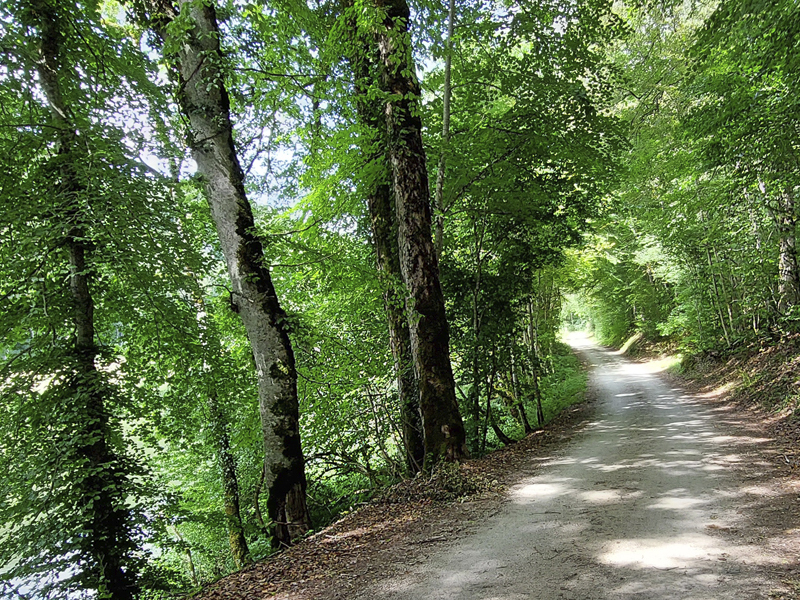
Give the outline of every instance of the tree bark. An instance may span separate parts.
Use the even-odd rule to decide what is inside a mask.
[[[517,372],[517,367],[513,347],[510,352],[511,379],[512,383],[513,401],[518,412],[521,423],[524,429],[524,433],[527,435],[533,432],[533,428],[530,425],[519,388],[519,382]]]
[[[398,241],[398,230],[395,205],[390,181],[391,177],[386,144],[386,121],[378,106],[368,98],[369,89],[376,79],[377,57],[371,60],[369,44],[359,44],[359,51],[350,60],[355,76],[356,103],[358,119],[366,131],[367,142],[363,146],[367,158],[379,168],[381,174],[370,186],[367,197],[372,235],[375,246],[378,271],[384,287],[384,305],[389,327],[389,339],[397,381],[401,412],[402,433],[406,467],[410,475],[414,475],[422,469],[425,453],[419,398],[419,390],[413,367],[410,334],[404,294],[399,289],[402,279]]]
[[[441,460],[455,461],[467,455],[465,433],[457,402],[449,349],[449,333],[440,281],[438,263],[432,241],[430,196],[427,167],[421,133],[422,125],[419,113],[419,87],[415,77],[408,26],[409,10],[406,0],[376,0],[376,5],[386,11],[383,24],[377,35],[385,89],[390,94],[385,109],[397,215],[401,270],[410,294],[414,313],[410,321],[410,334],[413,358],[420,391],[420,402],[425,437],[426,469]]]
[[[229,538],[229,543],[236,566],[240,569],[252,562],[248,545],[244,533],[243,522],[241,516],[239,486],[234,455],[231,451],[227,420],[222,411],[216,394],[216,390],[212,389],[208,400],[210,423],[217,451],[217,457],[222,477],[224,511],[226,516]]]
[[[544,418],[542,397],[539,382],[539,378],[541,371],[541,362],[538,356],[534,352],[531,356],[531,364],[532,376],[531,380],[534,393],[534,397],[536,402],[537,424],[537,428],[541,429],[544,425]]]
[[[785,190],[781,195],[779,201],[779,208],[775,215],[775,219],[779,235],[779,299],[778,310],[783,315],[800,301],[800,268],[798,264],[796,237],[797,215],[794,196],[792,190]]]
[[[286,546],[310,529],[310,520],[306,500],[306,479],[300,439],[297,382],[294,354],[285,325],[286,316],[279,303],[268,268],[264,264],[263,245],[255,231],[254,216],[244,188],[244,177],[234,145],[229,98],[224,82],[219,30],[214,6],[187,0],[178,0],[177,7],[190,12],[192,27],[181,39],[169,39],[173,34],[165,26],[177,16],[176,5],[167,0],[154,0],[155,17],[152,24],[157,34],[181,49],[174,58],[180,82],[178,97],[182,111],[189,123],[188,144],[201,175],[232,283],[234,300],[250,342],[257,369],[259,401],[266,457],[269,462],[266,479],[268,517],[273,521],[273,546]]]
[[[62,80],[66,68],[62,62],[62,46],[64,38],[57,4],[41,0],[36,0],[30,3],[35,24],[39,31],[39,54],[36,71],[50,111],[51,126],[56,133],[57,152],[59,156],[58,182],[54,197],[64,201],[67,230],[65,242],[69,257],[69,290],[73,308],[72,320],[75,328],[73,373],[68,386],[76,405],[76,459],[84,464],[74,475],[76,487],[82,492],[79,509],[84,521],[83,526],[84,534],[79,541],[83,574],[79,577],[104,597],[114,600],[132,600],[138,592],[136,569],[132,557],[135,547],[131,533],[131,513],[125,506],[127,484],[124,466],[109,444],[110,431],[109,416],[106,408],[107,388],[95,364],[98,352],[95,340],[94,303],[90,285],[92,244],[87,239],[86,223],[79,205],[79,196],[87,192],[76,168],[77,161],[76,152],[79,142],[71,110],[62,93]]]

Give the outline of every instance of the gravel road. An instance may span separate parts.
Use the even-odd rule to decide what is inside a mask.
[[[427,561],[408,565],[404,573],[388,576],[359,598],[418,600],[507,600],[538,599],[700,600],[767,598],[786,560],[772,553],[754,536],[744,535],[743,509],[758,491],[736,465],[753,458],[747,451],[763,441],[726,428],[713,409],[667,384],[645,364],[634,363],[579,336],[569,340],[590,364],[591,385],[598,406],[589,426],[536,468],[536,475],[519,481],[501,510],[467,536],[436,549]]]

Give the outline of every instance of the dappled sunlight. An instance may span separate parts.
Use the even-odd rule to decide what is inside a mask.
[[[749,544],[740,535],[744,508],[788,492],[759,483],[741,484],[731,472],[760,464],[750,449],[769,443],[769,438],[717,429],[725,424],[720,414],[694,396],[664,384],[656,374],[670,366],[670,360],[631,364],[613,358],[607,350],[591,350],[587,341],[586,357],[592,364],[598,400],[596,414],[563,449],[536,462],[541,473],[513,487],[501,519],[488,522],[479,535],[456,545],[434,566],[391,582],[394,597],[415,600],[451,599],[499,600],[538,597],[548,600],[711,600],[765,596],[731,594],[733,582],[755,589],[765,570],[780,567],[779,554],[770,554],[759,540]],[[524,581],[508,585],[516,573],[525,573]],[[432,583],[426,588],[418,586],[421,576]]]
[[[726,394],[738,386],[740,382],[738,381],[732,381],[724,384],[710,391],[702,393],[698,393],[697,396],[698,398],[707,399],[718,398]]]
[[[675,355],[669,355],[646,363],[645,366],[651,373],[660,373],[674,369],[680,366],[683,359],[682,355],[679,354]]]
[[[571,492],[571,488],[566,483],[537,483],[520,486],[514,489],[512,493],[515,499],[526,499],[531,500],[536,499],[540,500],[564,495]]]
[[[754,444],[761,444],[770,442],[772,438],[763,438],[748,436],[733,436],[727,435],[725,436],[715,436],[709,439],[715,443],[728,445],[733,444],[745,444],[749,445]]]
[[[663,569],[685,567],[692,561],[722,554],[722,550],[717,545],[714,539],[701,534],[685,534],[668,539],[658,538],[628,539],[619,539],[608,543],[598,556],[598,561],[605,564],[621,567],[650,568]]]
[[[765,498],[778,496],[781,492],[776,491],[772,486],[764,485],[751,485],[747,486],[740,487],[740,493],[744,495],[750,495]]]
[[[674,510],[684,510],[697,507],[709,503],[710,500],[703,500],[695,498],[667,497],[659,500],[649,505],[647,508],[651,509]]]
[[[373,533],[394,528],[401,524],[417,520],[420,515],[405,514],[394,519],[384,518],[367,526],[354,528],[349,530],[334,534],[327,534],[325,530],[315,535],[320,535],[324,536],[319,543],[322,544],[333,544],[351,538],[355,540]]]
[[[638,498],[642,496],[644,492],[638,491],[632,491],[617,489],[608,489],[605,490],[582,492],[578,494],[578,498],[588,503],[595,504],[605,504]]]

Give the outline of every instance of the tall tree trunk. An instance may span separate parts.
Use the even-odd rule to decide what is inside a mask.
[[[196,587],[200,585],[190,546],[185,542],[176,525],[172,526],[173,531],[179,542],[184,548],[189,575],[192,585]]]
[[[266,523],[265,523],[261,509],[260,500],[261,494],[266,478],[267,467],[268,467],[266,459],[262,464],[259,480],[256,485],[253,497],[253,506],[255,519],[264,534],[268,534],[268,528]]]
[[[447,154],[449,150],[450,132],[451,101],[452,89],[451,81],[452,61],[452,40],[454,31],[455,9],[455,0],[449,0],[448,9],[448,18],[447,35],[445,43],[445,58],[443,102],[442,139],[441,152],[438,165],[434,205],[436,209],[435,230],[435,247],[437,259],[441,263],[443,248],[443,240],[444,218],[446,208],[444,204],[444,188]]]
[[[515,406],[517,410],[526,435],[532,433],[533,429],[529,422],[520,391],[514,350],[512,348],[510,352],[511,368],[511,376],[513,399]]]
[[[397,215],[401,270],[413,304],[414,317],[410,319],[410,336],[415,369],[420,391],[420,403],[425,437],[426,469],[441,460],[457,460],[467,455],[465,433],[456,397],[449,348],[449,333],[440,281],[438,263],[432,241],[430,196],[427,169],[421,132],[422,128],[419,103],[420,91],[415,75],[408,29],[409,8],[405,0],[376,0],[376,5],[387,13],[377,35],[385,88],[390,94],[386,107],[386,120]]]
[[[544,425],[544,418],[542,397],[539,382],[539,378],[541,371],[541,362],[537,354],[534,352],[531,356],[531,366],[532,376],[531,381],[534,393],[534,397],[536,402],[537,424],[537,428],[541,429]]]
[[[721,270],[727,267],[730,280],[730,266],[733,262],[729,260],[721,260],[715,246],[713,249],[715,264],[719,266],[719,285],[725,305],[728,319],[728,323],[731,331],[735,333],[741,327],[737,327],[736,322],[739,320],[734,318],[734,301],[732,293],[730,293],[726,284],[725,277]],[[735,287],[730,289],[735,289]]]
[[[217,451],[217,457],[222,477],[223,489],[223,502],[227,523],[229,538],[229,543],[236,566],[240,569],[252,562],[244,531],[240,508],[240,499],[238,479],[236,469],[235,457],[231,451],[227,420],[222,412],[215,389],[211,389],[208,400],[210,424],[212,430]]]
[[[389,324],[389,338],[397,380],[401,409],[402,432],[408,470],[413,475],[422,469],[425,456],[425,446],[420,408],[419,389],[413,366],[409,325],[407,320],[403,295],[399,292],[397,284],[400,280],[398,247],[390,186],[381,184],[369,195],[368,199],[373,235],[375,239],[379,268],[385,277],[384,303]]]
[[[193,289],[198,317],[199,339],[204,351],[203,370],[208,388],[209,425],[220,471],[223,493],[223,508],[226,518],[231,550],[236,566],[240,569],[252,561],[244,533],[243,521],[241,517],[239,486],[235,458],[231,450],[228,420],[219,402],[218,392],[219,388],[213,369],[206,360],[213,360],[224,353],[216,333],[209,333],[210,325],[205,315],[209,314],[199,280],[193,276]]]
[[[474,430],[474,449],[480,450],[481,444],[481,419],[480,392],[481,384],[478,339],[477,335],[473,335],[472,358],[472,383],[470,397],[471,418],[473,422]]]
[[[481,222],[481,226],[479,230],[477,221],[473,231],[475,242],[474,277],[472,291],[472,375],[472,418],[474,422],[476,448],[484,446],[480,431],[481,414],[480,403],[480,340],[481,328],[480,295],[482,283],[482,251],[485,232],[485,223]]]
[[[153,10],[158,16],[152,24],[157,33],[179,50],[175,58],[180,84],[178,97],[182,111],[189,123],[188,143],[202,179],[232,283],[234,300],[250,342],[257,370],[259,401],[266,456],[269,463],[266,478],[268,516],[273,523],[273,546],[285,546],[310,529],[310,520],[306,500],[306,479],[300,439],[297,379],[293,350],[285,326],[285,314],[280,305],[264,257],[262,242],[257,235],[251,207],[245,192],[244,177],[234,145],[228,94],[224,83],[223,62],[215,6],[188,0],[178,0],[177,7],[188,12],[193,26],[179,39],[169,39],[176,33],[165,26],[177,16],[176,6],[170,1],[154,0]]]
[[[425,450],[419,399],[419,390],[413,366],[409,325],[406,315],[405,296],[400,290],[402,279],[398,241],[398,229],[395,205],[392,193],[390,168],[386,144],[386,121],[379,106],[369,99],[369,90],[376,80],[377,57],[371,58],[371,45],[364,43],[350,60],[356,80],[355,88],[358,120],[365,129],[368,142],[363,145],[369,161],[379,167],[380,174],[367,194],[367,200],[371,229],[376,251],[377,266],[384,288],[384,305],[389,327],[389,339],[397,381],[401,412],[402,433],[406,467],[412,476],[423,468]]]
[[[800,301],[800,268],[798,261],[796,238],[797,215],[794,196],[792,190],[785,190],[780,196],[778,209],[775,215],[775,219],[779,235],[779,300],[778,309],[781,314],[785,313]]]
[[[515,441],[509,437],[502,431],[497,423],[492,411],[491,402],[494,394],[495,382],[497,372],[496,357],[495,351],[492,352],[492,372],[488,382],[487,383],[487,405],[486,409],[487,413],[487,419],[491,426],[495,434],[501,442],[506,446],[513,444]]]
[[[707,246],[705,250],[711,278],[713,295],[712,300],[712,306],[715,306],[718,318],[728,347],[731,347],[731,340],[725,322],[719,290],[717,285],[717,281],[710,252]]]
[[[59,183],[54,197],[64,200],[67,229],[65,242],[69,256],[69,288],[73,309],[72,319],[75,329],[73,375],[70,381],[70,388],[77,407],[77,420],[73,439],[78,440],[75,459],[84,463],[74,475],[74,483],[83,496],[80,507],[84,533],[79,542],[82,579],[97,590],[99,595],[115,600],[131,600],[138,592],[135,566],[132,556],[135,546],[131,532],[131,513],[125,506],[128,487],[123,464],[109,444],[110,431],[109,416],[106,408],[107,388],[95,364],[98,353],[95,338],[94,303],[90,287],[91,259],[91,242],[87,240],[87,232],[78,197],[87,191],[76,169],[78,138],[71,111],[63,96],[61,80],[65,75],[62,60],[63,33],[57,4],[43,0],[31,1],[32,14],[39,32],[39,55],[36,70],[50,110],[51,125],[56,133],[57,151],[59,155]]]

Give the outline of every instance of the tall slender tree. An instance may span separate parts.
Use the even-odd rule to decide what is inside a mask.
[[[233,287],[233,305],[241,317],[249,338],[257,370],[261,418],[268,466],[265,479],[268,513],[273,525],[273,544],[287,545],[311,528],[307,505],[305,470],[300,438],[295,358],[286,327],[286,316],[279,303],[269,270],[264,263],[263,245],[256,233],[253,213],[245,189],[245,177],[236,151],[218,27],[215,4],[191,0],[146,0],[143,4],[151,26],[163,42],[165,57],[175,66],[180,107],[188,123],[186,137],[203,182]]]
[[[3,233],[11,239],[27,236],[44,245],[44,250],[29,242],[19,247],[19,251],[43,252],[43,256],[17,258],[13,261],[33,260],[39,264],[32,272],[16,275],[26,285],[35,287],[35,280],[40,278],[44,314],[37,316],[35,307],[26,317],[18,313],[21,303],[10,294],[2,294],[11,315],[17,313],[27,326],[21,339],[15,323],[4,322],[4,405],[19,421],[9,433],[2,457],[17,456],[19,473],[8,477],[2,507],[6,535],[18,544],[9,558],[5,540],[0,545],[3,560],[10,558],[12,572],[23,577],[35,574],[37,592],[92,590],[104,599],[131,600],[137,593],[137,544],[132,511],[127,502],[134,498],[130,466],[119,447],[119,431],[111,420],[118,393],[98,365],[101,353],[96,316],[99,268],[95,250],[108,251],[96,236],[98,215],[107,214],[103,189],[108,184],[87,112],[81,102],[87,83],[79,67],[81,53],[91,49],[82,36],[98,16],[97,6],[90,2],[82,19],[73,19],[73,6],[52,0],[30,0],[14,6],[22,32],[17,49],[8,49],[16,69],[32,68],[39,91],[27,90],[35,100],[25,110],[29,119],[41,120],[31,128],[39,132],[39,144],[16,181],[4,175]],[[34,212],[25,206],[12,207],[34,189],[43,197],[32,202],[43,210]],[[109,41],[98,32],[92,40],[100,46]],[[51,534],[54,519],[60,523],[56,537]],[[113,42],[103,48],[114,54]],[[116,150],[106,146],[106,157]],[[7,42],[13,34],[8,31],[3,36]],[[48,280],[56,285],[48,290]]]

